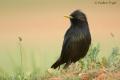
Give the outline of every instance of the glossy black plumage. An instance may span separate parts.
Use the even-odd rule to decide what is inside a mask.
[[[56,69],[56,68],[65,63],[64,69],[65,68],[66,68],[72,63],[74,63],[85,56],[87,54],[89,47],[91,43],[91,37],[89,29],[89,27],[86,16],[84,13],[78,10],[75,11],[69,15],[72,16],[68,18],[70,18],[71,25],[70,27],[66,32],[66,33],[64,37],[64,40],[62,48],[61,55],[59,58],[51,67],[52,68]]]

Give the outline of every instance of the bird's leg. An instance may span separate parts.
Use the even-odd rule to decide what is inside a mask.
[[[70,61],[66,63],[64,67],[65,70],[71,63],[71,61]]]
[[[60,70],[60,66],[58,66],[58,70]]]

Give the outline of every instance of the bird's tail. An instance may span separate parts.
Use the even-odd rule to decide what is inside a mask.
[[[56,69],[58,67],[62,64],[59,58],[51,67],[52,68]]]

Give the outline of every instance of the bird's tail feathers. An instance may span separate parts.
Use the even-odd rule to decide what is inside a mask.
[[[51,67],[52,68],[56,69],[58,67],[62,64],[59,58]]]

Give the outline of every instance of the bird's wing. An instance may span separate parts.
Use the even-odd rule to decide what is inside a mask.
[[[69,54],[71,51],[74,45],[77,46],[78,46],[79,49],[80,47],[80,46],[82,43],[82,38],[84,38],[84,34],[83,36],[81,32],[80,34],[80,30],[79,32],[76,28],[76,30],[72,29],[68,29],[68,30],[65,35],[63,45],[62,47],[61,58],[66,59],[68,57],[69,57],[70,54]],[[79,40],[79,45],[78,43]]]

